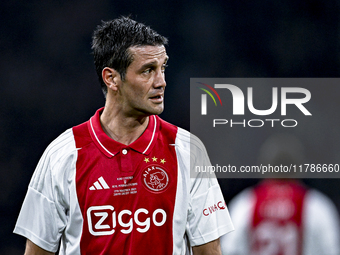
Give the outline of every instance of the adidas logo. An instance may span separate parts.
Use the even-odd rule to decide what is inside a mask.
[[[106,182],[105,181],[103,177],[98,178],[98,181],[94,182],[94,184],[88,189],[91,190],[97,190],[106,189],[110,189],[110,188]]]

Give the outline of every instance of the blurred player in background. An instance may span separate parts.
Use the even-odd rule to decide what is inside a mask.
[[[99,109],[89,121],[68,130],[51,143],[44,153],[31,180],[14,232],[27,237],[26,254],[52,254],[57,251],[61,242],[60,254],[134,254],[176,255],[192,253],[197,254],[221,254],[219,237],[232,230],[233,228],[220,188],[215,178],[204,178],[200,173],[193,179],[190,175],[190,157],[195,165],[210,165],[204,145],[188,132],[164,121],[157,116],[163,111],[164,106],[165,74],[168,58],[165,48],[168,40],[148,27],[129,18],[122,18],[102,23],[94,33],[92,45],[97,73],[106,99],[105,107]],[[207,215],[203,213],[204,209],[221,203],[221,209]]]
[[[257,185],[243,191],[234,198],[229,205],[230,214],[235,227],[234,232],[221,238],[222,254],[227,255],[340,255],[339,217],[336,208],[329,198],[317,191],[309,188],[296,179],[283,179],[277,178],[263,180]],[[300,164],[304,162],[304,149],[300,141],[294,136],[286,134],[276,134],[267,140],[261,148],[259,162],[263,164],[280,165]]]

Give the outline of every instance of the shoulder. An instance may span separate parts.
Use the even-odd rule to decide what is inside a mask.
[[[160,136],[164,138],[161,139],[168,139],[175,148],[177,153],[177,157],[182,159],[183,163],[188,161],[192,163],[185,164],[189,167],[189,165],[210,165],[210,160],[209,162],[208,154],[204,145],[200,139],[195,135],[184,129],[169,123],[165,121],[158,117],[156,119],[160,121]]]
[[[306,195],[304,203],[304,208],[303,215],[305,226],[306,231],[313,233],[322,233],[327,236],[330,234],[334,236],[327,238],[330,240],[335,237],[339,238],[339,217],[337,209],[335,205],[327,196],[320,192],[316,190],[312,189]]]
[[[254,189],[250,187],[242,191],[233,198],[230,202],[228,206],[230,213],[231,213],[235,214],[235,218],[241,212],[246,214],[251,212],[253,207],[256,200],[255,196]]]
[[[165,121],[158,117],[158,118],[160,122],[161,130],[163,134],[172,134],[174,135],[174,139],[175,145],[177,149],[182,150],[189,152],[190,152],[191,156],[196,157],[197,157],[197,155],[207,154],[206,149],[204,145],[200,139],[195,135],[184,129]]]
[[[75,163],[77,155],[77,150],[75,144],[73,133],[72,129],[68,129],[60,135],[48,145],[39,161],[31,180],[30,187],[40,192],[42,190],[46,183],[51,183],[54,178],[60,179]]]
[[[167,137],[172,137],[173,141],[177,146],[179,145],[186,146],[190,141],[190,133],[187,131],[181,128],[162,119],[158,116],[156,116],[156,121],[158,121],[159,125],[159,132],[162,137],[166,136]]]
[[[49,144],[44,153],[44,156],[52,159],[59,160],[64,155],[69,153],[75,151],[75,142],[73,132],[74,131],[70,128],[61,134]]]
[[[338,212],[334,204],[327,196],[316,190],[311,189],[306,195],[304,207],[303,217],[304,221],[304,229],[305,233],[304,237],[306,245],[306,254],[321,254],[318,252],[323,251],[328,254],[339,254],[339,240],[340,236],[339,225],[340,225]]]
[[[327,213],[328,214],[334,216],[332,217],[337,217],[337,210],[334,203],[333,204],[332,200],[322,193],[314,189],[312,189],[307,192],[305,200],[305,213],[310,215],[314,215],[316,217],[321,217]]]
[[[160,123],[161,131],[165,131],[165,133],[170,133],[168,132],[175,134],[176,144],[178,146],[183,147],[187,149],[194,149],[205,150],[202,142],[198,137],[186,130],[182,128],[165,121],[159,117],[156,119],[159,119]]]
[[[179,127],[164,120],[160,117],[156,115],[154,115],[155,117],[156,122],[160,123],[159,124],[160,130],[162,132],[166,132],[177,133],[177,131]]]
[[[88,130],[88,121],[68,129],[62,133],[55,139],[49,144],[44,153],[43,156],[48,158],[54,161],[58,161],[68,155],[73,154],[77,151],[77,148],[80,148],[85,145],[91,142],[91,137]]]
[[[91,136],[89,130],[89,121],[87,121],[79,125],[73,127],[72,130],[74,138],[74,139],[76,142],[76,146],[80,148],[92,142]]]

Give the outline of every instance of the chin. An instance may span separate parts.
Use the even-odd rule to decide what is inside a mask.
[[[149,109],[145,109],[141,111],[140,111],[138,115],[142,117],[144,117],[154,115],[158,115],[162,113],[163,111],[163,109],[159,110],[154,110],[156,109],[151,110]]]
[[[158,115],[162,113],[163,111],[163,109],[160,110],[151,112],[150,116],[151,115]]]
[[[150,115],[158,115],[162,113],[164,109],[163,107],[158,109],[152,109],[154,110],[150,111]]]
[[[158,115],[162,113],[164,109],[164,107],[162,103],[161,105],[159,105],[155,107],[150,108],[149,110],[149,114],[152,115]]]

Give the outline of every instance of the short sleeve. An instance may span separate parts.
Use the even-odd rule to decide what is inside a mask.
[[[250,232],[251,221],[251,217],[255,200],[253,191],[250,188],[243,191],[230,201],[228,205],[230,212],[231,217],[235,228],[234,232],[227,235],[222,236],[220,240],[221,245],[222,255],[243,255],[249,253],[249,239],[248,235]]]
[[[58,248],[59,241],[60,235],[59,229],[63,228],[62,227],[62,222],[59,217],[57,211],[56,207],[54,202],[42,194],[32,188],[29,188],[27,193],[18,218],[14,231],[14,233],[21,235],[27,238],[40,247],[46,250],[51,252],[55,252]]]
[[[60,238],[67,222],[67,176],[64,174],[68,172],[69,166],[73,164],[73,157],[63,158],[65,154],[65,144],[66,140],[59,137],[46,149],[37,166],[30,182],[27,193],[25,198],[15,226],[14,233],[24,236],[40,247],[51,252],[56,252],[58,248]]]
[[[220,187],[214,174],[212,174],[205,172],[195,172],[196,166],[210,166],[211,164],[204,146],[200,140],[193,136],[191,139],[191,180],[190,201],[187,226],[187,233],[191,246],[195,246],[204,244],[219,238],[221,236],[233,230],[234,228],[230,218],[228,210],[222,193]]]

